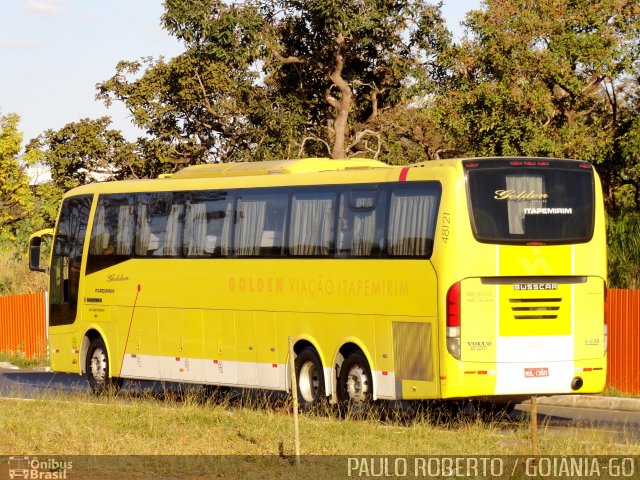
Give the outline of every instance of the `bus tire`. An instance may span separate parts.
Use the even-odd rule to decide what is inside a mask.
[[[86,357],[86,372],[89,385],[94,394],[117,393],[122,384],[122,380],[118,378],[109,377],[109,360],[107,350],[103,340],[100,336],[91,340]]]
[[[373,391],[373,381],[370,368],[367,359],[361,351],[357,350],[348,355],[343,362],[340,369],[338,391],[340,401],[349,403],[355,405],[361,405],[371,400]]]
[[[322,364],[316,350],[312,347],[307,346],[300,351],[295,360],[295,365],[299,404],[302,409],[309,409],[318,406],[325,400],[326,396],[324,373]]]

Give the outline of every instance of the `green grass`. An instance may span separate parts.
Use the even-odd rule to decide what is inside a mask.
[[[621,392],[618,390],[612,387],[607,387],[602,393],[601,395],[604,396],[608,397],[627,398],[640,398],[640,394],[637,394]]]
[[[7,362],[21,369],[32,369],[30,368],[49,366],[49,360],[47,356],[32,359],[26,358],[19,353],[10,352],[6,352],[0,351],[0,362]]]
[[[295,450],[292,409],[288,398],[241,397],[224,394],[205,400],[198,391],[181,395],[122,394],[98,397],[82,394],[51,394],[36,400],[0,399],[0,455],[60,456],[69,455],[107,455],[107,459],[96,457],[100,470],[124,468],[123,460],[133,455],[134,464],[126,466],[126,471],[114,471],[130,478],[147,478],[151,468],[159,477],[184,473],[184,469],[199,475],[212,469],[210,462],[227,463],[215,466],[216,472],[227,472],[223,477],[238,478],[239,467],[246,478],[294,478],[302,472],[293,467]],[[482,455],[493,457],[507,455],[531,456],[532,448],[528,420],[487,422],[467,417],[446,420],[430,409],[409,415],[385,415],[380,408],[372,408],[356,415],[349,412],[341,414],[334,407],[327,407],[324,412],[300,414],[300,435],[305,477],[313,474],[314,478],[332,478],[345,476],[346,456],[387,456]],[[542,423],[538,428],[538,454],[543,455],[640,455],[640,444],[629,434],[588,429],[555,429]]]
[[[33,454],[182,455],[292,455],[294,451],[292,414],[288,400],[244,399],[223,396],[214,401],[202,401],[196,393],[183,396],[109,396],[96,399],[90,396],[57,394],[33,401],[5,399],[1,401],[0,431],[4,433],[0,439],[0,454]],[[470,455],[526,455],[531,453],[528,422],[485,422],[465,417],[446,422],[438,421],[429,411],[401,418],[385,417],[376,409],[359,416],[347,414],[344,419],[332,409],[322,414],[304,414],[300,416],[301,452],[305,455],[430,455],[447,454]],[[640,446],[619,435],[595,430],[573,429],[556,430],[539,425],[539,454],[640,454]]]

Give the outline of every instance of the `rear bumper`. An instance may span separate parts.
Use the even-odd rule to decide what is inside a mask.
[[[581,361],[527,362],[475,363],[454,361],[449,364],[445,374],[441,375],[441,396],[446,399],[483,397],[522,398],[532,395],[577,394],[599,393],[604,390],[606,381],[606,357]]]

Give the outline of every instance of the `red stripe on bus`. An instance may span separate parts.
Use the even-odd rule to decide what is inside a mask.
[[[409,169],[411,168],[409,167],[403,167],[401,171],[399,177],[399,181],[403,182],[406,181]]]

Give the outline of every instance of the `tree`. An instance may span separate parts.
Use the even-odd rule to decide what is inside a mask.
[[[326,143],[331,157],[364,156],[377,157],[384,148],[382,142],[387,124],[382,116],[396,107],[401,109],[428,91],[430,80],[442,74],[437,56],[452,41],[440,13],[440,6],[420,1],[393,1],[375,0],[340,2],[313,0],[300,1],[263,2],[259,7],[270,26],[263,40],[264,47],[266,81],[280,92],[301,100],[302,110],[310,112],[311,127],[308,135]]]
[[[608,272],[608,284],[610,288],[623,288],[636,289],[640,288],[640,218],[637,212],[627,212],[616,217],[608,217],[607,222]]]
[[[640,39],[640,4],[634,0],[523,0],[516,2],[505,0],[485,0],[486,9],[470,12],[467,16],[466,25],[470,34],[461,44],[453,47],[450,52],[451,75],[442,85],[436,102],[444,114],[439,123],[458,147],[458,153],[465,155],[534,155],[582,158],[593,162],[601,174],[610,212],[614,212],[622,206],[616,195],[624,184],[631,185],[635,207],[639,207],[640,176],[635,162],[640,150],[637,140],[639,82],[637,77]]]
[[[6,239],[13,236],[12,230],[18,222],[30,216],[34,210],[34,199],[29,186],[29,179],[20,163],[19,158],[23,134],[18,130],[19,116],[15,114],[0,115],[0,238]]]
[[[97,97],[105,102],[122,101],[132,113],[134,121],[154,139],[152,147],[159,149],[175,169],[187,163],[298,157],[302,155],[363,156],[377,157],[389,151],[384,130],[389,127],[380,114],[409,103],[429,85],[429,78],[444,74],[438,66],[438,55],[450,42],[450,35],[444,26],[439,7],[422,1],[396,0],[354,0],[339,2],[325,0],[281,1],[251,0],[233,6],[218,0],[167,0],[163,26],[185,44],[185,52],[169,61],[148,59],[118,63],[115,76],[98,85]]]
[[[56,185],[65,191],[77,186],[99,180],[114,180],[128,178],[144,177],[154,173],[138,152],[136,144],[126,141],[120,132],[108,128],[110,121],[109,117],[103,117],[95,120],[85,119],[67,124],[58,131],[48,130],[28,143],[25,153],[30,157],[50,167],[52,178]]]

